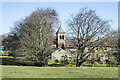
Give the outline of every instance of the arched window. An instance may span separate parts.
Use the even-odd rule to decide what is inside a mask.
[[[64,35],[62,35],[62,39],[64,39]]]
[[[62,39],[62,36],[60,34],[59,38]]]

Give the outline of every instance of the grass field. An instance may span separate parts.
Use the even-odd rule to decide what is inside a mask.
[[[116,67],[78,67],[80,68],[72,67],[42,67],[26,66],[2,66],[2,78],[117,78],[118,76],[118,68]]]

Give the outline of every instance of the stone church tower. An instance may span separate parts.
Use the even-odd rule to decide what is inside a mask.
[[[56,46],[58,48],[64,48],[65,44],[65,33],[63,29],[61,28],[63,27],[59,27],[58,31],[56,33],[56,43],[57,41]]]

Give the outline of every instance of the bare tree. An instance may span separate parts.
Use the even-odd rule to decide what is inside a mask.
[[[101,19],[96,15],[95,10],[90,9],[86,8],[81,8],[83,9],[80,9],[79,13],[74,16],[72,16],[72,18],[68,20],[69,34],[70,34],[75,38],[73,39],[77,40],[77,47],[76,45],[77,50],[76,65],[77,67],[82,65],[82,63],[86,61],[86,59],[91,55],[88,53],[91,53],[95,47],[102,43],[104,39],[104,36],[107,35],[107,30],[109,30],[109,23],[108,19],[107,21],[105,21]],[[93,41],[91,41],[94,36],[97,40]],[[89,48],[87,52],[84,50],[87,48]]]
[[[51,46],[53,41],[53,37],[54,29],[57,25],[56,25],[58,21],[57,15],[56,11],[48,8],[46,9],[38,9],[31,14],[31,15],[27,17],[23,20],[19,21],[15,24],[15,29],[14,27],[13,32],[16,32],[18,36],[19,34],[21,46],[18,51],[17,54],[21,54],[27,59],[29,59],[33,61],[38,65],[41,66],[45,66],[47,62],[48,58],[49,57],[51,52],[52,52]]]
[[[119,58],[118,55],[119,57],[118,50],[118,32],[113,30],[111,31],[110,32],[106,37],[107,39],[106,43],[110,45],[111,49],[109,52],[109,58],[111,57],[115,58],[114,59],[115,60],[119,62]],[[112,60],[113,61],[113,58]]]
[[[118,51],[118,32],[113,30],[111,31],[110,32],[107,38],[108,38],[107,41],[110,45],[113,45],[111,46],[114,51]]]

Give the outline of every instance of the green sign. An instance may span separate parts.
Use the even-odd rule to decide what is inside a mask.
[[[6,50],[6,48],[4,47],[0,47],[0,50]]]

